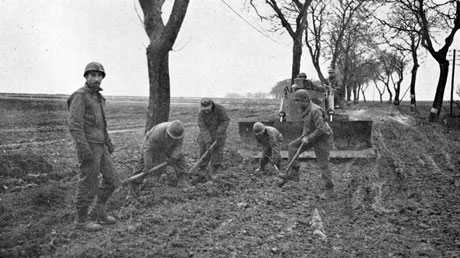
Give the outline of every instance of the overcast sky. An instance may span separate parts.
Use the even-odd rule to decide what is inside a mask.
[[[101,62],[105,67],[107,76],[102,85],[104,95],[125,95],[148,96],[148,79],[145,49],[149,42],[135,9],[142,17],[142,12],[137,1],[105,0],[36,0],[32,1],[18,0],[0,0],[0,20],[2,24],[0,38],[1,69],[0,92],[64,94],[69,94],[83,85],[84,81],[82,76],[85,65],[91,61]],[[259,28],[256,19],[242,9],[241,1],[225,0],[232,7],[259,31],[249,25],[221,1],[217,0],[190,1],[186,17],[170,58],[171,96],[176,97],[184,96],[195,97],[223,97],[228,93],[269,92],[276,82],[291,77],[292,43],[288,35],[274,35]],[[417,99],[433,100],[439,70],[429,55],[425,65],[421,67],[417,92]],[[306,72],[311,77],[317,78],[304,49],[301,70]],[[368,98],[378,99],[378,93],[369,89]],[[445,97],[450,93],[450,78]],[[409,83],[410,78],[407,72],[405,86]],[[263,35],[259,30],[269,35]],[[405,99],[409,97],[407,92]]]

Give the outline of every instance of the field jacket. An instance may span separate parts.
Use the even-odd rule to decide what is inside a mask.
[[[271,151],[273,159],[276,160],[280,159],[281,144],[283,141],[283,136],[276,128],[269,126],[265,126],[265,130],[264,134],[260,135],[255,135],[256,140],[259,145],[261,146],[264,151],[264,152],[270,148],[271,148]]]
[[[148,131],[144,137],[142,148],[144,160],[146,168],[150,169],[153,165],[153,157],[156,157],[160,155],[164,155],[168,158],[176,159],[177,160],[181,158],[182,154],[183,140],[185,138],[178,139],[174,139],[168,136],[167,129],[171,122],[164,122],[154,126]]]
[[[311,101],[309,106],[302,115],[304,124],[303,125],[303,129],[302,136],[307,138],[309,142],[317,141],[321,139],[325,136],[332,135],[332,130],[329,125],[327,121],[327,115],[324,109],[313,103]]]
[[[107,132],[107,126],[104,112],[105,98],[98,92],[103,89],[93,90],[86,85],[79,89],[70,96],[67,101],[68,107],[70,112],[68,121],[70,133],[76,143],[77,151],[81,153],[92,153],[89,143],[100,143],[111,144],[110,138]]]
[[[222,140],[226,139],[226,132],[229,125],[230,120],[227,114],[226,110],[223,106],[218,104],[212,103],[213,107],[209,113],[205,113],[204,111],[200,111],[198,117],[198,122],[200,133],[205,141],[206,142],[210,142],[214,140]]]

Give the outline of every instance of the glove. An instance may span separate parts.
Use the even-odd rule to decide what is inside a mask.
[[[107,145],[109,153],[112,154],[115,150],[115,148],[111,141],[107,141],[106,145]]]
[[[177,163],[178,159],[173,157],[169,157],[166,161],[167,164],[170,165]]]
[[[305,145],[309,143],[309,138],[306,136],[305,135],[302,139],[302,143]]]
[[[88,162],[92,162],[94,158],[93,155],[93,153],[89,151],[84,151],[86,152],[78,152],[78,157],[83,161]]]

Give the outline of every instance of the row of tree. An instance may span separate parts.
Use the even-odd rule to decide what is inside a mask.
[[[392,92],[389,85],[393,85],[395,96],[390,93],[390,101],[399,104],[400,87],[407,64],[412,61],[410,94],[412,107],[415,108],[415,90],[417,70],[419,66],[419,46],[422,45],[438,63],[440,74],[429,118],[430,122],[438,120],[441,111],[444,92],[446,85],[449,65],[447,54],[456,32],[460,27],[460,0],[279,0],[245,0],[263,21],[268,21],[274,31],[286,31],[292,39],[292,64],[291,83],[300,70],[302,51],[305,44],[321,83],[328,83],[336,89],[340,98],[347,96],[349,102],[353,92],[355,102],[359,97],[359,91],[364,92],[370,82],[382,81],[385,87],[379,90],[381,98],[385,90]],[[146,131],[156,124],[168,120],[170,101],[169,52],[171,51],[187,11],[189,0],[174,0],[172,10],[165,25],[162,16],[162,7],[166,0],[139,0],[143,15],[144,28],[150,40],[147,50],[147,57],[150,92]],[[330,65],[326,76],[320,65],[323,59],[328,60]],[[444,38],[443,44],[437,42]]]
[[[248,5],[263,21],[270,24],[272,31],[287,32],[292,40],[292,64],[291,83],[300,70],[303,46],[307,48],[313,65],[321,82],[335,87],[340,98],[351,102],[351,96],[357,101],[361,91],[363,98],[369,83],[374,83],[379,92],[381,101],[385,90],[389,95],[389,101],[399,105],[401,84],[408,65],[412,62],[410,90],[411,106],[415,110],[416,104],[415,90],[421,44],[438,63],[440,73],[432,107],[429,116],[429,121],[436,121],[439,117],[448,74],[449,63],[447,59],[447,54],[456,32],[460,27],[460,1],[456,0],[294,0],[246,0]],[[330,63],[326,77],[319,64],[326,59]],[[443,39],[443,43],[437,43]]]

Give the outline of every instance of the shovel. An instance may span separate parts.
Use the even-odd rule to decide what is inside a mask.
[[[217,141],[214,141],[209,147],[206,151],[193,166],[189,169],[188,173],[189,175],[195,171],[197,167],[201,164],[204,159],[208,154],[213,147],[214,149],[214,147],[217,143]]]
[[[301,152],[301,150],[304,145],[303,141],[302,143],[298,149],[295,154],[286,168],[286,174],[285,172],[286,177],[282,178],[284,179],[279,183],[278,182],[278,187],[282,187],[289,181],[288,177],[288,173],[291,168],[292,165],[296,159],[297,159]]]

